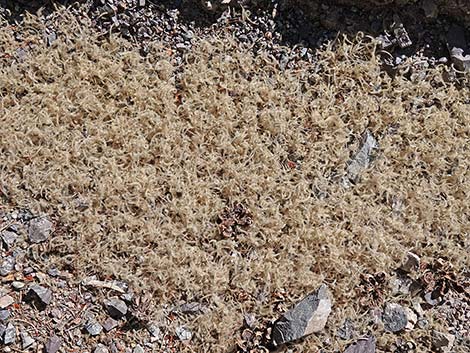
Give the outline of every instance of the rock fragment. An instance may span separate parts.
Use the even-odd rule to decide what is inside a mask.
[[[9,295],[5,295],[5,296],[0,297],[0,309],[5,309],[7,308],[14,303],[14,299],[10,296]]]
[[[133,350],[132,353],[145,353],[144,349],[139,345],[136,345]]]
[[[108,348],[104,345],[102,344],[98,344],[94,351],[94,353],[109,353],[109,352]]]
[[[401,305],[393,303],[386,303],[384,310],[382,314],[382,319],[385,329],[390,332],[398,332],[404,329],[407,325],[408,321],[406,313],[404,309]]]
[[[8,250],[14,245],[18,238],[18,235],[14,232],[7,230],[5,231],[4,231],[0,234],[0,238],[2,239],[5,246],[6,250]]]
[[[109,318],[104,322],[103,327],[106,332],[108,332],[112,330],[118,326],[119,322],[113,319],[113,318]]]
[[[344,352],[345,353],[375,353],[376,349],[376,341],[375,337],[371,336],[363,339],[358,340],[357,342],[349,346]]]
[[[403,24],[400,19],[396,16],[394,18],[394,23],[392,27],[393,33],[395,37],[400,48],[406,48],[412,45],[412,42]]]
[[[16,339],[16,328],[10,323],[8,323],[8,324],[5,328],[3,335],[3,344],[7,345],[15,343]]]
[[[12,284],[11,284],[14,289],[19,291],[20,290],[24,288],[25,287],[25,283],[18,281],[13,281]]]
[[[111,282],[97,280],[96,278],[92,277],[88,277],[84,279],[83,278],[82,283],[83,285],[88,287],[89,286],[94,287],[111,289],[122,294],[123,294],[127,291],[126,290],[122,284],[121,282],[115,281],[109,281]]]
[[[310,294],[299,302],[279,319],[275,323],[272,332],[272,343],[276,346],[289,342],[291,342],[308,335],[322,330],[326,324],[332,306],[329,292],[326,285],[322,285],[315,291]]]
[[[126,315],[128,310],[126,303],[122,300],[115,297],[109,299],[104,302],[106,308],[110,316],[115,319],[120,319]]]
[[[22,349],[24,350],[32,346],[35,342],[35,341],[27,332],[23,331],[20,334],[20,336],[22,344]]]
[[[10,314],[10,311],[8,310],[0,310],[0,321],[5,321],[9,318]]]
[[[446,353],[451,351],[454,343],[455,341],[455,336],[451,334],[448,334],[434,330],[433,329],[432,338],[432,345],[433,347],[437,352]]]
[[[364,169],[368,168],[372,160],[373,153],[379,146],[377,141],[369,130],[366,130],[363,135],[361,145],[359,149],[351,159],[348,164],[347,169],[347,176],[352,182],[356,182],[358,180],[359,176]]]
[[[418,270],[420,265],[420,260],[419,256],[411,252],[407,252],[405,260],[401,268],[404,272],[410,273],[410,272]]]
[[[192,336],[192,332],[185,326],[180,326],[176,328],[176,334],[180,341],[187,341],[191,340]]]
[[[352,338],[354,331],[354,329],[351,320],[347,318],[344,322],[338,329],[336,335],[340,338],[344,340],[348,340]]]
[[[48,339],[46,343],[45,348],[46,353],[54,353],[58,352],[61,345],[62,345],[62,341],[58,336],[54,335]]]
[[[49,289],[45,287],[38,285],[32,285],[29,290],[27,294],[27,298],[37,303],[40,308],[43,308],[50,304],[50,303],[52,299],[52,291]]]
[[[407,324],[405,328],[408,332],[409,331],[413,330],[415,326],[418,321],[418,318],[416,314],[412,309],[408,308],[404,308],[407,319]]]
[[[16,261],[15,262],[15,258],[12,256],[7,256],[7,257],[3,259],[3,260],[0,264],[0,275],[2,276],[6,276],[14,270]]]
[[[102,325],[92,318],[90,318],[85,325],[84,328],[91,336],[95,336],[99,335],[102,331],[103,329]]]
[[[52,223],[46,218],[38,218],[31,220],[28,230],[28,234],[30,242],[35,243],[40,243],[46,241],[49,237],[52,231]]]
[[[203,314],[207,312],[207,308],[202,304],[197,302],[188,302],[190,303],[185,303],[181,305],[180,306],[178,311],[179,311],[184,314],[194,315],[198,315]]]

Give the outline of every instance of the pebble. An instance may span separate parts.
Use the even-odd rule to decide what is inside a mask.
[[[107,332],[108,332],[117,327],[119,323],[119,322],[115,320],[112,318],[107,318],[103,325],[104,330]]]
[[[94,351],[94,353],[109,353],[109,351],[107,347],[102,344],[98,344]]]
[[[12,256],[7,256],[2,262],[0,265],[0,275],[3,276],[7,276],[8,274],[14,270],[15,264],[16,262],[14,257]]]
[[[90,318],[87,322],[84,327],[87,332],[92,336],[96,336],[100,334],[102,332],[103,328],[103,326],[94,319]]]
[[[20,334],[22,345],[23,350],[26,349],[31,346],[35,343],[35,341],[27,332],[23,331]]]
[[[357,181],[358,178],[362,171],[367,168],[370,164],[372,159],[372,154],[379,146],[377,141],[369,130],[366,130],[363,135],[361,145],[359,149],[355,154],[348,164],[347,169],[347,174],[349,179],[353,182]]]
[[[341,326],[337,331],[336,335],[340,338],[344,340],[349,340],[352,338],[354,331],[354,329],[351,320],[347,318]]]
[[[46,241],[49,237],[52,231],[52,223],[46,218],[37,218],[32,220],[31,220],[28,231],[29,240],[33,243],[40,243]]]
[[[0,237],[2,238],[7,250],[11,248],[14,245],[18,238],[18,236],[15,232],[7,230],[2,232]]]
[[[344,352],[345,353],[374,353],[376,350],[376,340],[373,336],[362,339],[361,339],[356,342],[348,347]]]
[[[409,331],[413,330],[418,320],[418,318],[416,314],[412,309],[408,308],[404,308],[407,319],[407,323],[405,328],[408,332]]]
[[[144,349],[139,345],[136,345],[133,350],[132,353],[144,353]]]
[[[10,296],[8,295],[4,295],[6,296],[0,297],[0,309],[5,309],[14,303],[14,299]]]
[[[180,326],[176,328],[176,334],[179,340],[182,341],[187,341],[191,340],[192,336],[192,332],[185,326]]]
[[[418,270],[420,266],[420,257],[417,255],[411,252],[407,252],[404,263],[401,267],[402,270],[408,273],[414,271]]]
[[[126,315],[128,310],[126,303],[122,300],[115,297],[110,299],[104,301],[104,303],[106,308],[110,316],[115,319],[119,319]]]
[[[13,281],[11,285],[12,285],[12,287],[16,290],[20,290],[24,288],[25,287],[25,283],[18,281]]]
[[[446,353],[451,351],[455,341],[455,336],[451,334],[444,333],[436,330],[433,330],[432,335],[432,345],[434,349],[438,352]]]
[[[320,332],[326,324],[332,306],[329,292],[326,285],[322,285],[317,290],[310,294],[299,302],[279,319],[275,323],[272,332],[272,341],[273,345],[278,346],[285,343],[294,341],[312,333]]]
[[[16,339],[16,328],[10,323],[9,322],[5,329],[3,336],[3,343],[6,345],[15,343]]]
[[[29,290],[27,296],[28,297],[35,301],[39,304],[40,307],[44,307],[50,304],[50,303],[52,299],[52,291],[49,289],[45,287],[38,285],[32,285]]]
[[[404,309],[401,305],[393,303],[386,303],[384,310],[382,314],[382,320],[386,331],[393,332],[398,332],[404,329],[407,325],[408,321],[406,313]]]
[[[8,309],[4,310],[0,310],[0,321],[4,321],[8,319],[10,315],[10,310],[6,310]]]
[[[58,352],[61,345],[62,345],[62,341],[58,336],[54,335],[48,339],[46,343],[45,348],[46,353],[54,353]]]

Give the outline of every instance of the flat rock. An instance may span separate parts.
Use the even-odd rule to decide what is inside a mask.
[[[329,292],[326,285],[322,285],[315,291],[296,304],[296,305],[275,322],[272,332],[272,341],[275,346],[294,341],[310,334],[320,332],[326,324],[332,305]]]
[[[10,315],[10,310],[0,310],[0,321],[4,321],[8,319]]]
[[[438,352],[446,353],[451,351],[455,341],[455,336],[451,334],[448,334],[434,330],[433,329],[432,336],[432,345],[434,349]]]
[[[29,289],[28,294],[27,292],[27,297],[35,301],[42,307],[49,305],[52,299],[52,291],[49,289],[45,287],[38,285],[32,285]]]
[[[54,353],[58,352],[61,345],[62,345],[62,341],[58,336],[54,335],[48,339],[46,343],[45,348],[46,353]]]
[[[7,308],[14,303],[14,301],[13,297],[9,296],[10,295],[7,295],[0,297],[0,309],[5,309]]]
[[[109,351],[107,347],[102,344],[98,344],[94,351],[94,353],[109,353]]]
[[[16,261],[14,257],[12,256],[8,256],[2,260],[0,264],[0,275],[2,276],[6,276],[14,270],[15,265]]]
[[[8,323],[8,324],[5,328],[3,335],[3,344],[5,344],[6,345],[15,343],[16,339],[16,328],[10,323]]]
[[[27,332],[23,331],[20,334],[20,336],[22,344],[22,348],[23,350],[28,348],[34,344],[35,342],[35,341]]]
[[[2,232],[0,237],[2,238],[3,242],[8,250],[9,249],[14,245],[18,238],[18,235],[14,232],[6,230]]]
[[[30,242],[35,243],[40,243],[46,241],[49,237],[52,231],[52,223],[46,218],[38,218],[31,220],[28,229],[28,235]]]
[[[123,300],[122,300],[115,297],[109,299],[104,302],[106,308],[110,316],[115,319],[119,319],[123,317],[127,314],[128,308],[126,304]]]
[[[103,328],[101,324],[96,321],[96,320],[91,318],[91,319],[88,320],[84,327],[85,330],[92,336],[96,336],[100,334],[102,332]]]
[[[112,330],[118,326],[119,322],[115,320],[112,318],[106,318],[108,319],[104,322],[103,327],[106,332],[108,332]]]
[[[367,130],[363,133],[361,145],[359,149],[350,160],[347,167],[347,174],[350,181],[356,182],[364,169],[368,168],[372,160],[373,153],[379,146],[377,141],[369,130]]]
[[[362,339],[360,339],[356,342],[348,347],[344,352],[345,353],[375,353],[376,349],[376,340],[373,336]]]
[[[386,303],[384,310],[382,314],[382,320],[386,331],[393,332],[398,332],[404,329],[407,325],[408,321],[405,309],[401,305],[393,303]]]
[[[191,340],[192,336],[192,332],[185,326],[180,326],[176,328],[176,334],[180,341],[187,341]]]
[[[338,337],[344,340],[348,340],[352,338],[353,337],[354,329],[353,325],[350,319],[346,318],[344,322],[338,329],[336,335]]]

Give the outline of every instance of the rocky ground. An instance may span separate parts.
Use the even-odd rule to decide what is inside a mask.
[[[180,65],[192,46],[193,38],[223,32],[231,32],[239,43],[256,53],[266,53],[275,59],[281,69],[302,67],[306,62],[315,63],[315,50],[343,33],[362,32],[378,40],[378,50],[384,61],[383,69],[391,75],[401,74],[418,81],[422,71],[439,64],[448,64],[448,80],[458,80],[461,71],[470,70],[469,33],[465,27],[448,17],[437,17],[427,1],[415,6],[412,13],[407,10],[362,10],[348,6],[317,5],[317,15],[311,16],[298,7],[288,8],[274,1],[267,8],[231,9],[208,13],[201,9],[182,7],[179,1],[111,0],[97,0],[80,3],[65,2],[78,18],[89,18],[92,25],[106,37],[111,32],[118,33],[135,44],[145,57],[150,41],[157,39],[163,41],[171,52],[173,64]],[[164,312],[157,321],[147,315],[149,293],[136,293],[125,283],[101,277],[99,272],[83,279],[67,268],[43,267],[43,256],[51,240],[61,229],[60,221],[21,210],[4,208],[0,220],[1,259],[0,266],[0,343],[4,352],[28,351],[43,352],[176,352],[183,346],[191,345],[192,333],[184,324],[211,309],[209,304],[196,302],[166,303]],[[364,276],[361,288],[364,304],[372,307],[369,313],[371,326],[396,335],[396,345],[388,348],[390,352],[406,352],[423,351],[421,347],[430,347],[437,352],[464,352],[470,350],[470,273],[456,273],[446,259],[437,259],[432,263],[422,263],[414,253],[403,254],[404,261],[389,272],[370,277]],[[240,327],[237,352],[259,352],[272,350],[295,341],[309,334],[322,331],[333,307],[327,286],[322,286],[287,311],[284,297],[279,293],[278,305],[286,312],[275,323],[246,314],[244,327]],[[375,352],[379,337],[372,331],[366,335],[355,330],[354,318],[337,328],[337,337],[351,343],[345,352]],[[360,169],[368,166],[375,144],[373,136],[367,134],[348,170],[349,179],[345,183],[353,182]],[[0,12],[11,24],[20,21],[26,10],[36,11],[43,2],[31,1],[24,4],[0,0]],[[60,34],[60,19],[48,4],[40,15],[45,25],[44,41],[51,46]],[[249,222],[242,208],[225,213],[221,222],[222,233],[230,230],[233,225]],[[11,26],[18,34],[17,61],[29,50],[18,27]],[[375,308],[385,291],[393,291],[397,300]],[[423,332],[420,342],[408,340],[405,333],[413,330]],[[296,352],[294,345],[288,351]]]

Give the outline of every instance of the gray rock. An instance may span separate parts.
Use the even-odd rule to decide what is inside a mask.
[[[32,220],[31,220],[28,231],[29,240],[33,243],[40,243],[46,241],[49,237],[52,231],[52,223],[46,218],[37,218]]]
[[[128,308],[126,304],[123,300],[122,300],[115,297],[107,300],[106,299],[104,303],[109,315],[115,319],[119,319],[123,317],[127,314]]]
[[[247,328],[253,328],[257,325],[257,321],[255,315],[252,313],[248,313],[244,315],[244,323]]]
[[[94,351],[94,353],[109,353],[109,351],[107,347],[102,344],[98,344]]]
[[[204,306],[204,305],[197,302],[191,302],[180,305],[178,311],[184,314],[197,315],[203,314],[207,312],[207,307]]]
[[[349,340],[352,338],[354,331],[354,329],[351,320],[347,318],[342,325],[337,331],[337,333],[336,335],[340,338],[344,340]]]
[[[34,344],[35,342],[35,341],[27,332],[23,331],[20,334],[22,345],[23,350],[28,348]]]
[[[10,314],[10,311],[8,310],[0,310],[0,321],[5,321],[9,318]]]
[[[60,347],[62,344],[62,339],[55,335],[53,335],[48,339],[46,343],[45,348],[46,353],[54,353],[58,352]]]
[[[377,141],[369,130],[367,130],[363,133],[361,145],[359,149],[355,154],[348,164],[347,169],[347,174],[349,179],[354,182],[358,180],[359,176],[364,169],[368,168],[372,160],[373,153],[379,146]]]
[[[185,326],[180,326],[176,328],[176,334],[180,341],[187,341],[191,340],[192,336],[192,332]]]
[[[29,290],[27,296],[29,298],[37,303],[40,307],[44,307],[50,304],[50,303],[52,299],[52,291],[49,289],[45,287],[38,285],[32,285]]]
[[[10,295],[7,295],[0,297],[0,309],[5,309],[7,308],[14,303],[14,301],[13,297],[9,296]]]
[[[0,343],[3,343],[3,337],[6,330],[6,325],[5,325],[1,323],[0,324]]]
[[[393,303],[386,303],[384,310],[382,314],[382,319],[385,329],[390,332],[398,332],[404,329],[407,325],[408,321],[406,313],[404,309],[401,305]]]
[[[408,273],[418,270],[420,265],[420,260],[419,256],[411,252],[407,252],[404,262],[400,269]]]
[[[375,353],[376,349],[376,341],[375,337],[366,337],[368,338],[361,339],[359,340],[355,343],[349,346],[344,352],[345,353]]]
[[[434,349],[438,352],[446,353],[451,351],[455,341],[455,336],[451,334],[448,334],[434,330],[433,329],[432,336],[432,345]]]
[[[133,350],[132,353],[145,353],[144,349],[139,345],[136,345]]]
[[[112,318],[106,318],[108,319],[104,322],[103,327],[106,332],[108,332],[112,330],[118,326],[119,322],[115,320]]]
[[[310,294],[298,303],[280,318],[275,322],[272,332],[272,341],[275,346],[296,340],[312,333],[319,332],[323,329],[326,324],[332,306],[329,292],[326,285],[322,285],[317,290]]]
[[[6,345],[15,343],[16,339],[16,328],[10,323],[8,323],[3,334],[3,344],[5,344]]]
[[[13,281],[11,285],[12,285],[12,287],[16,290],[20,290],[24,288],[25,287],[25,283],[23,282],[17,281]]]
[[[102,325],[92,318],[90,318],[87,322],[84,327],[87,332],[92,336],[96,336],[100,334],[101,333],[103,329]]]
[[[12,256],[6,256],[8,257],[4,258],[0,265],[0,275],[2,276],[6,276],[11,272],[14,270],[15,265],[16,261],[14,257]]]
[[[18,238],[18,235],[14,232],[7,230],[5,231],[3,231],[0,236],[2,238],[3,242],[4,243],[7,250],[11,248],[16,242]]]

